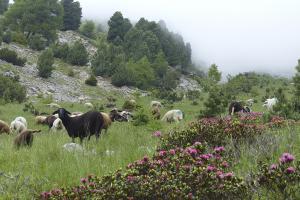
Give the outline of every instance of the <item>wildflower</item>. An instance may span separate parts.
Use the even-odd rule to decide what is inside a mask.
[[[277,169],[278,166],[276,164],[272,164],[270,167],[270,170],[273,170]]]
[[[294,167],[288,167],[286,170],[287,173],[290,174],[294,173],[296,171]]]
[[[208,165],[207,168],[207,172],[211,172],[216,168],[214,166]]]
[[[226,168],[230,166],[229,165],[227,161],[223,161],[221,164],[221,166]]]
[[[230,178],[234,176],[233,172],[229,172],[225,174],[224,175],[225,178]]]
[[[193,146],[199,146],[203,143],[200,142],[195,142]]]
[[[170,149],[169,152],[172,156],[173,155],[176,153],[174,149]]]
[[[214,150],[216,153],[220,153],[226,149],[222,146],[218,147],[215,147]]]
[[[84,184],[87,183],[88,179],[87,181],[87,178],[81,178],[80,182]]]
[[[288,153],[283,153],[281,157],[280,156],[280,161],[282,164],[287,163],[293,162],[292,161],[296,158],[294,156]]]
[[[193,148],[189,147],[188,149],[187,147],[187,151],[190,155],[194,155],[197,154],[197,150]]]
[[[162,150],[159,152],[159,156],[165,156],[166,155],[166,151]]]
[[[150,159],[146,156],[144,156],[143,160],[144,162],[148,162],[149,160]]]
[[[156,137],[161,137],[162,133],[161,135],[161,131],[155,131],[152,135]]]
[[[136,179],[135,178],[134,176],[129,176],[131,175],[127,176],[127,180],[128,182],[132,182]]]

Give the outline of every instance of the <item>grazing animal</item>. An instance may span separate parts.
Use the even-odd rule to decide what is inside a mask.
[[[277,101],[278,103],[278,100],[275,96],[274,98],[268,99],[267,98],[263,105],[263,107],[265,107],[270,111],[274,110],[273,109],[273,106],[276,105]]]
[[[95,134],[96,136],[97,141],[98,141],[104,121],[103,116],[98,112],[94,111],[90,111],[83,114],[79,116],[71,117],[68,115],[72,114],[63,108],[61,108],[56,111],[53,114],[57,113],[67,131],[69,136],[72,138],[72,142],[74,143],[76,137],[80,137],[80,143],[82,143],[83,139],[88,136],[88,140],[90,140],[90,136]]]
[[[162,106],[161,102],[157,101],[151,101],[150,105],[151,105],[152,108],[155,107],[161,108]]]
[[[104,122],[102,128],[103,129],[105,129],[105,132],[106,134],[109,127],[112,123],[112,119],[111,119],[109,114],[102,112],[101,113],[102,117],[103,115],[103,120]]]
[[[46,122],[47,116],[36,116],[35,119],[36,124],[46,124]]]
[[[178,122],[182,120],[183,118],[183,112],[180,110],[171,110],[166,113],[165,114],[161,120],[163,121],[170,122]]]
[[[55,131],[60,130],[64,128],[63,124],[61,119],[57,118],[58,119],[55,119],[51,128],[52,131],[57,132]]]
[[[58,109],[62,107],[58,104],[56,103],[55,103],[51,103],[49,104],[45,104],[51,108],[55,108]]]
[[[27,146],[31,147],[33,142],[33,137],[34,137],[33,133],[36,133],[42,131],[40,130],[26,130],[22,131],[19,135],[17,135],[14,141],[15,148],[16,147],[18,148],[22,146]]]
[[[154,109],[153,107],[151,112],[153,116],[153,117],[155,120],[159,120],[161,116],[160,109],[158,107],[154,107]]]
[[[21,117],[16,117],[14,121],[18,121],[22,122],[25,126],[27,129],[27,122],[25,118],[20,116]]]
[[[51,115],[47,117],[46,120],[46,124],[48,125],[49,129],[52,127],[54,122],[58,117],[54,116],[55,115]]]
[[[10,134],[11,132],[11,131],[7,123],[1,120],[0,121],[0,133],[5,133]]]
[[[84,104],[85,107],[89,109],[93,109],[94,107],[94,105],[92,103],[88,102]]]
[[[232,115],[237,112],[250,112],[250,108],[249,107],[245,107],[240,103],[242,102],[235,101],[233,103],[232,101],[230,105],[229,106],[229,110],[228,108],[229,115]]]
[[[113,111],[110,111],[109,115],[112,121],[124,122],[128,122],[130,118],[131,116],[132,118],[132,114],[131,113],[127,111],[123,111],[115,109],[111,110]]]
[[[12,121],[10,125],[10,129],[12,132],[16,132],[18,134],[27,129],[27,125],[26,127],[21,121],[17,121],[16,120]]]

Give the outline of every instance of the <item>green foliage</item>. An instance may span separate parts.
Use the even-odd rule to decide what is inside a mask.
[[[98,48],[97,52],[92,61],[92,70],[95,75],[101,75],[99,76],[109,77],[113,75],[117,70],[120,66],[124,66],[125,64],[125,56],[123,51],[121,47],[120,46],[116,46],[112,44],[108,44],[103,38],[98,41]]]
[[[57,44],[53,44],[51,47],[51,48],[53,52],[54,57],[59,58],[65,60],[67,60],[68,55],[69,51],[69,47],[68,44],[64,43],[65,44],[61,44],[55,43]]]
[[[5,60],[5,61],[13,64],[13,65],[24,66],[24,65],[26,62],[26,58],[22,58],[18,57],[17,53],[15,51],[11,50],[10,50],[7,48],[2,48],[4,49],[0,49],[0,59]]]
[[[3,101],[7,103],[10,102],[15,102],[15,101],[20,103],[24,101],[26,97],[26,91],[25,87],[21,86],[19,82],[13,79],[8,77],[4,77],[3,75],[0,75],[0,99],[5,100]]]
[[[133,111],[136,107],[137,106],[135,101],[127,100],[126,100],[122,106],[123,111],[124,110],[128,110]]]
[[[2,36],[2,41],[8,44],[11,43],[12,39],[11,32],[9,31],[5,31]]]
[[[41,35],[35,34],[37,35],[34,35],[29,38],[29,43],[28,41],[29,46],[31,49],[40,51],[45,49],[46,45],[47,42],[45,38],[44,39]]]
[[[294,77],[293,76],[294,88],[295,88],[294,91],[294,95],[292,100],[292,104],[294,111],[300,113],[300,60],[298,60],[298,65],[296,67],[297,72],[296,73]]]
[[[90,75],[90,77],[89,78],[85,80],[85,84],[92,86],[96,86],[97,84],[97,80],[95,76],[94,75]]]
[[[42,52],[38,59],[37,65],[38,69],[39,73],[38,71],[39,76],[43,78],[47,78],[51,76],[53,68],[54,61],[53,52],[49,49]]]
[[[9,0],[0,0],[0,15],[3,15],[4,12],[7,11],[9,4]]]
[[[88,53],[86,49],[82,43],[78,41],[77,41],[70,47],[69,48],[68,54],[67,56],[67,60],[70,64],[75,65],[83,66],[87,64],[88,60]]]
[[[210,81],[213,81],[211,82],[215,84],[218,83],[221,79],[221,73],[218,69],[218,66],[214,64],[212,64],[209,69],[208,73],[208,77]]]
[[[12,32],[12,37],[11,35],[12,42],[13,42],[23,45],[27,45],[27,40],[24,34],[20,32]]]
[[[138,126],[147,125],[149,123],[150,119],[148,115],[146,114],[144,109],[140,109],[134,114],[133,119],[133,121],[132,122],[134,126]]]
[[[12,30],[20,32],[26,35],[27,40],[31,35],[39,34],[46,38],[48,42],[54,41],[56,34],[56,30],[59,29],[62,23],[62,17],[63,11],[62,7],[57,0],[40,0],[38,1],[34,0],[30,0],[22,1],[24,0],[19,0],[14,2],[9,9],[5,14],[5,23],[6,27]]]
[[[73,69],[71,67],[69,70],[68,68],[68,72],[67,75],[71,77],[74,77],[75,75],[75,73]]]
[[[95,30],[96,31],[95,23],[91,20],[87,20],[83,22],[80,27],[79,32],[83,35],[89,38],[94,39],[96,34]]]
[[[156,56],[155,60],[154,61],[151,66],[152,66],[152,69],[153,67],[155,73],[158,78],[162,78],[166,75],[168,68],[168,62],[166,60],[164,55],[162,51],[160,51]]]
[[[219,116],[224,112],[227,107],[228,101],[228,99],[219,86],[215,86],[213,87],[212,87],[209,93],[209,97],[208,98],[204,103],[205,108],[204,109],[200,111],[200,117],[210,117]]]
[[[165,75],[160,82],[162,84],[158,85],[165,90],[171,90],[176,88],[178,84],[179,80],[179,76],[178,72],[177,72],[173,70],[167,70],[167,71]]]
[[[108,34],[107,37],[107,41],[113,43],[117,45],[119,45],[123,42],[125,34],[130,30],[132,26],[128,18],[123,18],[123,16],[121,12],[115,12],[108,22],[109,28]]]
[[[66,31],[67,30],[78,30],[78,28],[79,28],[82,15],[82,9],[80,6],[80,2],[76,1],[75,3],[74,0],[62,0],[61,3],[64,12],[63,19],[63,26],[62,30]]]
[[[201,94],[199,90],[188,90],[187,94],[187,98],[192,101],[197,101],[195,100],[199,99]]]
[[[153,70],[151,67],[151,65],[146,57],[143,58],[136,62],[129,60],[125,67],[122,67],[118,70],[116,72],[112,77],[112,84],[119,86],[127,85],[131,86],[135,86],[142,89],[146,89],[151,87],[152,86],[155,79]]]

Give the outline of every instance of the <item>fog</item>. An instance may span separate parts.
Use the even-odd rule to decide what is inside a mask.
[[[192,46],[193,56],[193,61],[207,67],[212,63],[216,63],[224,75],[228,73],[235,74],[239,72],[252,71],[266,72],[278,75],[287,76],[292,76],[295,72],[295,67],[300,56],[300,16],[299,12],[300,4],[300,0],[192,0],[174,0],[172,1],[166,0],[79,0],[83,9],[83,18],[92,19],[99,21],[107,20],[116,11],[121,11],[124,17],[129,18],[132,22],[136,22],[140,17],[144,17],[149,20],[159,21],[161,19],[165,21],[169,29],[182,35],[186,42],[190,42]]]

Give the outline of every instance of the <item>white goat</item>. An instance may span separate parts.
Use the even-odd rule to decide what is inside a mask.
[[[278,101],[278,100],[275,96],[274,98],[268,99],[264,102],[263,107],[265,107],[270,111],[272,111],[274,104],[275,106]]]
[[[183,112],[180,110],[171,110],[166,113],[165,114],[161,120],[163,121],[170,122],[178,122],[182,120],[183,118]]]

